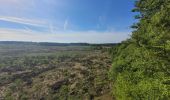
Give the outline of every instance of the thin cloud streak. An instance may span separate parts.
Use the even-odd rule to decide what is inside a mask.
[[[78,42],[95,43],[118,43],[122,41],[123,40],[127,39],[129,37],[128,33],[124,32],[102,32],[92,31],[76,32],[72,31],[66,32],[62,32],[56,31],[55,34],[47,33],[42,33],[34,31],[31,32],[26,30],[18,29],[5,29],[1,28],[0,31],[0,41],[25,41],[42,42],[62,42],[67,43],[74,42],[72,43]]]
[[[64,23],[64,30],[67,30],[68,26],[68,19],[66,19]]]
[[[44,21],[30,19],[17,17],[7,16],[0,16],[0,21],[5,21],[15,23],[28,25],[32,26],[41,27],[45,27],[46,26],[46,22]]]

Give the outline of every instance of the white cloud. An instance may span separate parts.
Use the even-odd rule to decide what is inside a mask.
[[[0,16],[0,20],[3,21],[11,22],[21,24],[29,25],[33,26],[44,27],[46,23],[45,21],[32,19],[22,18],[18,17],[6,16]]]
[[[123,40],[127,39],[129,37],[128,33],[124,32],[102,32],[92,31],[76,32],[72,31],[64,32],[55,32],[55,34],[47,33],[42,33],[34,31],[31,32],[31,31],[15,29],[6,29],[0,28],[0,41],[26,41],[43,42],[63,42],[67,43],[72,42],[79,42],[96,43],[117,43],[122,41]]]
[[[49,24],[49,29],[51,33],[54,33],[54,28],[53,24]]]
[[[68,19],[66,19],[64,23],[64,30],[67,30],[68,26]]]

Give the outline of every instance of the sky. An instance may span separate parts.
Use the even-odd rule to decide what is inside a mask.
[[[134,15],[131,11],[134,7],[134,0],[0,0],[0,41],[21,41],[44,42],[49,42],[72,43],[78,42],[87,43],[118,43],[129,38],[132,31],[130,27],[135,21],[134,19]]]

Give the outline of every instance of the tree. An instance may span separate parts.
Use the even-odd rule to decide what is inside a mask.
[[[169,100],[170,98],[170,49],[169,51],[170,43],[170,0],[137,0],[135,4],[135,9],[134,7],[133,12],[139,12],[139,14],[135,17],[140,21],[132,26],[134,30],[130,39],[124,42],[119,46],[117,46],[114,52],[113,66],[110,71],[110,77],[113,81],[113,93],[116,97],[119,100]]]

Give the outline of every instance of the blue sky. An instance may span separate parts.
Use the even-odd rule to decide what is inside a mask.
[[[133,8],[134,0],[1,0],[0,3],[0,41],[23,41],[46,42],[77,42],[100,43],[116,43],[126,39],[130,36],[131,32],[130,25],[132,25],[135,21],[133,17],[135,15],[131,11]]]

